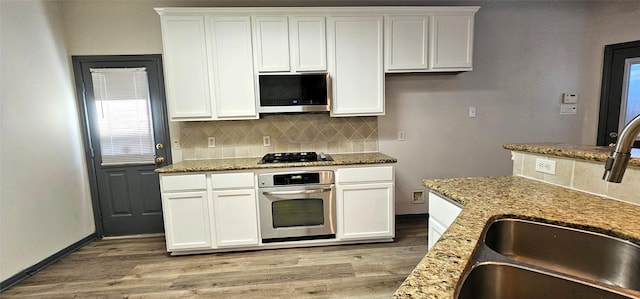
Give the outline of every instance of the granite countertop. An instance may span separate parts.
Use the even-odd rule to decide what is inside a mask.
[[[619,237],[640,244],[640,206],[630,204],[520,177],[488,177],[480,178],[424,180],[423,185],[459,203],[465,207],[457,218],[394,294],[394,298],[453,298],[456,286],[475,247],[485,225],[491,218],[503,215],[514,215],[521,218],[542,220],[549,222],[601,232]]]
[[[515,151],[520,151],[524,152],[555,156],[594,161],[604,162],[608,157],[614,148],[606,146],[581,145],[558,143],[528,143],[526,144],[507,144],[503,145],[503,148]],[[640,149],[632,149],[631,154],[631,158],[628,165],[634,167],[640,167]]]
[[[334,161],[303,162],[297,163],[263,164],[258,164],[262,157],[246,158],[211,159],[195,160],[187,160],[156,169],[156,173],[171,173],[194,172],[221,171],[237,170],[256,169],[283,168],[297,167],[320,166],[369,164],[396,163],[397,159],[378,152],[373,153],[332,154],[330,154]]]

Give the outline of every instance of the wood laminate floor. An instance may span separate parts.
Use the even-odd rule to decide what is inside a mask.
[[[391,243],[384,243],[285,249],[195,255],[171,257],[167,254],[164,237],[101,240],[93,242],[13,287],[0,294],[0,298],[187,298],[191,297],[214,298],[389,298],[427,252],[427,218],[398,218],[396,225],[396,240]]]

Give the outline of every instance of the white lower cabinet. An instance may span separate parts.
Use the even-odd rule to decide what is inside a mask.
[[[204,174],[194,174],[192,175],[177,175],[161,176],[162,200],[166,242],[168,251],[192,249],[208,249],[212,247],[212,243],[208,203],[209,201],[206,189],[206,178]]]
[[[336,173],[337,195],[337,216],[338,238],[343,240],[356,239],[387,238],[393,238],[395,234],[395,222],[393,169],[392,165],[382,167],[366,167],[339,169]]]
[[[462,210],[462,208],[455,204],[450,200],[438,195],[438,194],[431,192],[429,194],[429,210],[428,233],[428,249],[430,249],[440,238],[451,224],[455,220]]]
[[[257,208],[255,184],[255,176],[253,172],[242,172],[238,173],[215,173],[211,175],[212,195],[212,203],[211,207],[212,223],[211,223],[214,233],[217,247],[227,247],[249,245],[258,245],[258,229]]]
[[[276,248],[280,245],[274,243],[264,244],[260,242],[260,230],[258,196],[256,182],[256,173],[230,171],[186,174],[160,174],[167,251],[177,255],[184,254],[251,249],[257,249],[263,247]],[[382,164],[358,167],[341,167],[335,170],[336,200],[336,239],[326,240],[299,241],[296,246],[300,244],[320,245],[389,241],[395,237],[394,167]],[[290,247],[292,242],[286,242],[280,247]],[[312,169],[298,169],[297,171],[307,171]],[[287,172],[281,169],[277,172]]]
[[[165,204],[163,207],[165,218],[165,233],[168,251],[176,249],[203,249],[212,248],[211,235],[209,223],[208,202],[207,194],[204,190],[194,192],[184,192],[165,194],[164,199]]]
[[[243,190],[235,190],[213,191],[213,223],[215,230],[216,243],[218,247],[250,245],[258,245],[258,226],[257,215],[256,192],[252,189],[245,189]]]

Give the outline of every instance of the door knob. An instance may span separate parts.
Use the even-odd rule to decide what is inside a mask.
[[[609,135],[611,138],[616,138],[618,135],[618,133],[616,132],[610,132]]]
[[[158,157],[157,156],[155,160],[156,164],[161,164],[165,162],[165,158],[161,156]]]
[[[162,150],[164,147],[165,146],[161,143],[157,143],[155,147],[156,147],[157,150]]]

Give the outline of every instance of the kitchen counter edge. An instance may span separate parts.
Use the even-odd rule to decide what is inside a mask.
[[[457,218],[394,294],[394,298],[453,298],[459,280],[487,222],[503,216],[515,216],[519,218],[537,220],[600,232],[619,237],[640,244],[640,206],[598,196],[520,177],[490,177],[424,180],[422,185],[461,204],[464,208]]]
[[[160,174],[173,173],[196,172],[225,171],[259,169],[270,169],[300,167],[327,166],[369,164],[397,163],[397,159],[382,153],[375,152],[373,153],[330,154],[334,161],[301,162],[295,163],[263,164],[258,164],[262,157],[240,158],[215,159],[187,160],[156,169],[155,172]]]

